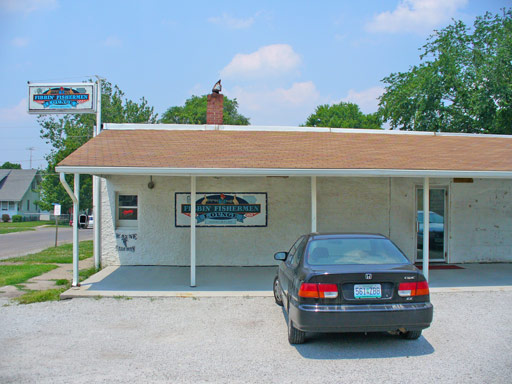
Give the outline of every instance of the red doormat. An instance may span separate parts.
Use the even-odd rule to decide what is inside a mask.
[[[441,264],[439,265],[430,265],[429,268],[430,270],[443,269],[463,269],[465,268],[456,265],[450,264]],[[414,265],[421,270],[423,265],[418,263]]]

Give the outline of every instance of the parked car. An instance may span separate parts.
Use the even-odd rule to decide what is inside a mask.
[[[443,248],[444,244],[444,217],[432,211],[429,211],[429,245],[431,249],[436,249]],[[418,229],[417,238],[418,248],[423,249],[423,238],[424,216],[422,210],[417,210],[417,217]]]
[[[93,228],[94,223],[93,216],[89,216],[85,214],[81,214],[80,216],[79,214],[78,227],[84,229],[90,228]],[[71,216],[69,223],[70,226],[73,226],[73,216]]]
[[[400,335],[406,339],[417,339],[421,336],[422,330],[430,326],[433,315],[433,307],[430,301],[428,284],[423,275],[390,239],[382,235],[362,234],[321,234],[315,233],[301,236],[287,252],[279,252],[274,255],[275,260],[281,261],[274,282],[274,295],[277,305],[283,305],[288,314],[288,339],[291,344],[304,343],[306,332],[389,332]]]

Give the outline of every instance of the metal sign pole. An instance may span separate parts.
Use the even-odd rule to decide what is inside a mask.
[[[101,235],[100,230],[100,212],[101,194],[100,196],[101,181],[98,176],[93,176],[93,215],[94,225],[93,229],[94,233],[94,243],[93,241],[94,248],[93,250],[95,267],[98,271],[100,267],[100,254],[101,250],[100,239]],[[96,90],[97,99],[96,120],[96,126],[94,130],[93,137],[99,134],[101,130],[101,95],[102,93],[101,78],[97,75]]]

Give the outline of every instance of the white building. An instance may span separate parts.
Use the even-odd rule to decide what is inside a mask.
[[[374,232],[389,236],[413,262],[421,260],[423,251],[423,189],[427,184],[430,197],[430,263],[512,262],[512,137],[314,128],[106,124],[102,132],[59,164],[58,172],[101,176],[101,265],[195,265],[239,266],[273,265],[273,252],[287,249],[299,235],[312,231]],[[191,191],[196,193],[196,228],[190,228],[189,215],[193,208],[189,200]],[[229,212],[222,219],[215,212]]]

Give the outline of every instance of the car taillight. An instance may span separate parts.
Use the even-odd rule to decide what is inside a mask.
[[[429,289],[427,281],[422,281],[420,282],[414,282],[400,283],[399,285],[398,292],[399,296],[404,297],[416,296],[429,295]]]
[[[336,284],[312,283],[302,283],[299,290],[299,296],[306,298],[334,298],[338,297],[338,290]]]

